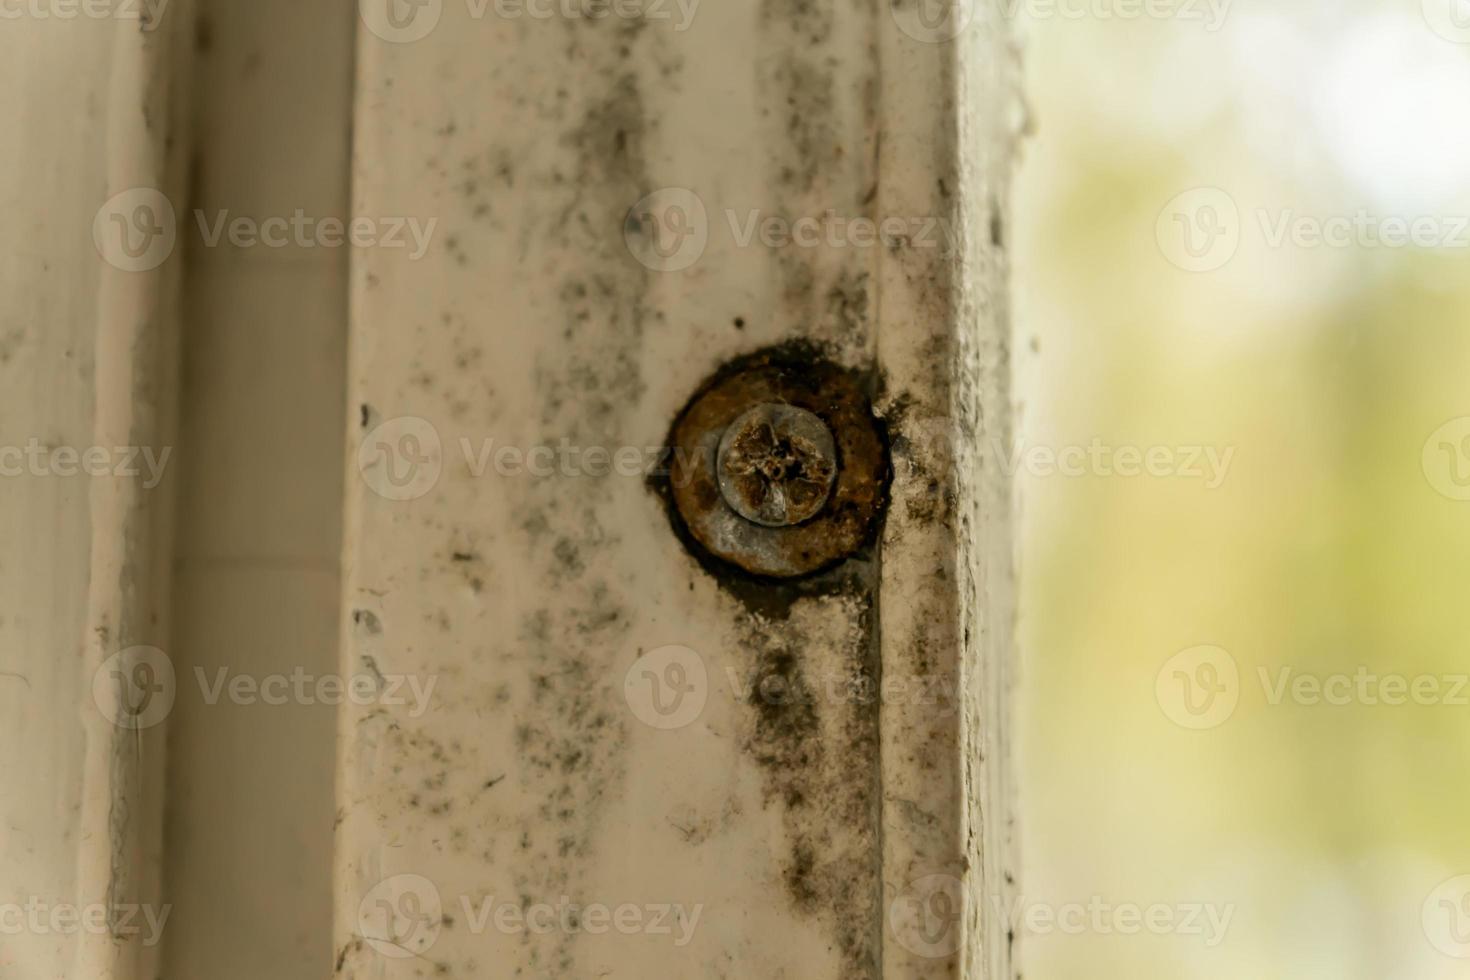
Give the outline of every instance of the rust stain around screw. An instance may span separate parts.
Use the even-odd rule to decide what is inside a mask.
[[[726,430],[718,447],[717,466],[719,484],[725,501],[744,518],[767,527],[781,527],[799,524],[815,516],[829,499],[837,474],[834,436],[817,415],[792,405],[767,403],[756,406],[735,420]]]
[[[671,433],[672,462],[666,486],[676,514],[696,546],[712,556],[762,578],[794,578],[825,569],[861,550],[869,542],[885,498],[888,466],[885,443],[858,376],[804,348],[778,348],[741,359],[707,381],[676,420]]]

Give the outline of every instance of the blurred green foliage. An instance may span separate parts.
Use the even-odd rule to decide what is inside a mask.
[[[1455,690],[1458,675],[1470,675],[1470,501],[1456,499],[1455,465],[1470,476],[1470,445],[1435,433],[1470,413],[1470,228],[1454,234],[1470,196],[1470,46],[1445,36],[1418,2],[1233,4],[1218,31],[1180,18],[1107,18],[1100,0],[1083,17],[1025,17],[1027,85],[1036,132],[1026,145],[1016,206],[1019,445],[1007,450],[1101,446],[1170,449],[1173,471],[1127,476],[1089,464],[1076,476],[1020,464],[1024,909],[1075,904],[1229,908],[1224,937],[1193,934],[1181,925],[1126,934],[1118,915],[1076,930],[1021,925],[1028,979],[1433,980],[1470,975],[1440,933],[1470,937],[1470,904],[1456,911],[1435,889],[1469,871],[1470,686]],[[1207,643],[1225,650],[1238,668],[1234,712],[1210,728],[1181,727],[1160,702],[1158,675],[1176,654]],[[1164,216],[1177,196],[1198,188],[1222,189],[1236,209],[1236,246],[1216,269],[1185,271]],[[1342,705],[1276,687],[1299,677],[1347,675],[1353,688]],[[1273,241],[1273,228],[1332,224],[1357,223],[1346,244]],[[1431,219],[1435,242],[1395,246],[1376,239],[1389,219]],[[1188,448],[1234,451],[1219,486],[1186,471]],[[1388,705],[1386,675],[1438,686],[1435,697]]]

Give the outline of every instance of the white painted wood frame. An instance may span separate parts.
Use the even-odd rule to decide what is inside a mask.
[[[357,215],[436,222],[433,247],[417,262],[403,250],[361,248],[354,257],[349,390],[354,423],[346,519],[343,670],[435,684],[427,711],[411,699],[343,711],[336,931],[341,973],[376,978],[452,975],[823,978],[1010,977],[1011,957],[1002,914],[1014,869],[1006,724],[1012,591],[1009,486],[987,447],[1005,444],[1010,423],[1003,213],[1012,141],[1011,48],[994,8],[956,8],[969,21],[955,39],[931,10],[806,1],[644,6],[641,18],[540,16],[531,5],[479,7],[449,0],[367,17],[360,47],[354,205]],[[657,448],[690,394],[728,359],[793,339],[815,343],[840,364],[869,374],[893,444],[893,494],[879,548],[823,593],[774,604],[743,599],[689,555],[642,476],[599,475],[568,458],[591,449]],[[672,729],[640,705],[644,672],[682,682],[699,715]],[[834,695],[826,681],[858,675],[883,686],[876,703]],[[787,244],[764,219],[822,218],[817,233]],[[865,245],[847,234],[865,217],[897,239]],[[793,698],[777,708],[747,688],[775,681]],[[675,909],[669,935],[655,928],[653,908]],[[555,473],[533,475],[555,446]],[[601,920],[623,906],[626,930]]]
[[[1010,157],[1015,141],[1014,54],[999,3],[362,0],[357,10],[349,328],[345,364],[330,321],[341,263],[317,254],[300,277],[251,295],[292,315],[291,296],[319,296],[321,345],[296,346],[285,333],[268,342],[322,371],[321,390],[290,374],[290,392],[312,407],[310,444],[332,451],[320,412],[346,433],[345,484],[320,523],[342,527],[341,642],[335,652],[317,630],[321,604],[308,597],[263,633],[281,645],[253,653],[212,610],[261,609],[203,585],[206,560],[248,557],[254,542],[294,562],[293,542],[281,536],[285,512],[301,518],[283,485],[267,482],[240,522],[224,527],[206,499],[176,500],[176,469],[200,493],[249,478],[245,457],[219,456],[232,439],[257,432],[226,391],[179,391],[180,280],[189,271],[188,308],[210,323],[181,331],[188,372],[239,381],[229,285],[260,270],[232,253],[187,256],[188,208],[283,209],[279,158],[251,178],[250,154],[269,143],[186,124],[200,43],[187,0],[140,5],[166,15],[143,21],[22,17],[0,30],[0,452],[36,444],[41,470],[0,476],[0,903],[167,908],[170,882],[193,904],[208,892],[208,879],[170,853],[163,828],[166,801],[178,854],[197,856],[233,837],[200,799],[165,799],[230,769],[210,769],[247,729],[194,704],[140,723],[136,670],[219,663],[247,673],[334,660],[360,695],[337,711],[335,881],[284,894],[281,860],[261,861],[261,888],[183,920],[173,946],[146,945],[112,919],[103,933],[32,930],[0,942],[0,973],[29,978],[182,979],[207,961],[230,902],[280,896],[273,920],[335,921],[318,957],[299,957],[300,937],[273,936],[230,960],[281,958],[278,975],[351,977],[1009,978],[1016,975],[1004,911],[1016,876],[1007,697],[1011,686],[1012,494],[995,452],[1010,439],[1009,336],[1006,291]],[[859,555],[813,580],[755,583],[692,553],[644,466],[660,460],[673,420],[705,381],[735,358],[800,343],[864,379],[890,448],[889,503],[880,530]],[[159,473],[76,478],[58,466],[57,448],[174,449],[181,400],[207,414],[185,426],[190,460]],[[261,749],[283,757],[294,739],[326,732],[308,711],[281,716]],[[270,48],[265,12],[220,46],[248,58],[248,43]],[[186,186],[189,158],[225,169],[237,182]],[[330,581],[315,533],[301,543],[311,582]],[[204,104],[241,82],[209,67]],[[164,740],[172,723],[184,746],[166,783]],[[294,781],[323,758],[323,744],[304,745]],[[307,796],[252,793],[266,807],[294,807]],[[259,369],[265,392],[302,364]],[[319,391],[346,388],[345,404],[317,405]],[[333,207],[329,174],[310,200]]]

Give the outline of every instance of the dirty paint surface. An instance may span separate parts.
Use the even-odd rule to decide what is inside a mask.
[[[130,272],[95,229],[99,213],[135,187],[178,195],[184,175],[180,51],[191,13],[186,2],[164,23],[79,18],[63,25],[15,13],[0,33],[0,118],[8,135],[0,149],[7,219],[0,236],[0,447],[41,447],[36,462],[0,481],[0,595],[0,734],[11,748],[0,771],[0,905],[100,910],[102,927],[91,929],[9,929],[0,945],[0,975],[136,980],[157,975],[157,951],[125,928],[126,906],[158,907],[164,730],[115,724],[129,692],[104,682],[109,666],[127,662],[129,648],[167,644],[171,480],[147,486],[113,463],[98,472],[76,466],[90,452],[128,446],[162,455],[173,443],[178,348],[178,263]]]
[[[439,219],[423,259],[371,247],[354,253],[350,447],[344,605],[344,672],[366,675],[378,697],[343,708],[335,972],[357,978],[675,976],[793,980],[934,975],[888,968],[889,838],[911,835],[891,819],[882,762],[897,740],[958,767],[960,728],[888,731],[886,559],[873,547],[813,578],[785,585],[735,580],[700,560],[670,526],[666,501],[648,488],[673,421],[701,382],[738,356],[799,339],[872,380],[884,406],[919,400],[907,387],[934,385],[900,353],[899,391],[883,378],[877,284],[912,245],[801,247],[743,235],[772,217],[880,217],[881,49],[898,42],[889,10],[873,3],[772,2],[699,6],[684,30],[663,19],[505,18],[447,2],[427,36],[399,44],[362,31],[354,182],[357,214]],[[931,834],[946,868],[963,866],[962,786],[956,778],[916,811],[929,836],[933,809],[954,816],[948,833]],[[961,646],[943,631],[961,620],[955,599],[926,651],[938,669],[954,669]],[[433,690],[426,707],[388,696],[405,677]],[[907,524],[922,503],[909,491],[894,518]],[[912,56],[939,65],[952,56],[929,44]],[[940,151],[919,173],[955,164]]]

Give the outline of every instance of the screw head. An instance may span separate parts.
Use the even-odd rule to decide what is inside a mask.
[[[723,434],[717,452],[717,477],[723,499],[743,518],[766,527],[788,527],[805,522],[820,512],[830,497],[837,475],[836,445],[831,431],[815,413],[788,404],[764,403],[751,408],[734,421]]]
[[[824,571],[857,554],[874,541],[878,519],[886,502],[889,468],[883,433],[865,392],[865,377],[824,357],[819,349],[799,342],[758,351],[727,363],[701,385],[674,421],[669,436],[671,466],[651,484],[668,501],[677,531],[695,554],[764,579],[798,578]],[[727,569],[706,565],[717,576]]]

